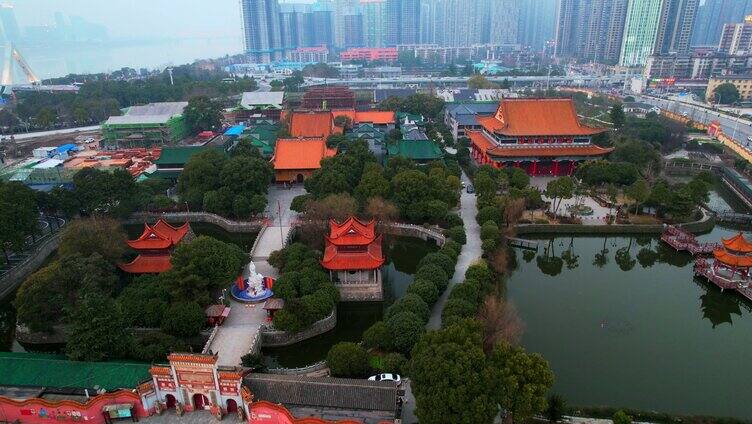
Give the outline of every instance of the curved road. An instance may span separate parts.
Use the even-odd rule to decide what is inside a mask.
[[[426,327],[430,330],[438,330],[441,326],[441,315],[453,286],[459,283],[463,282],[465,273],[470,265],[482,256],[482,252],[480,234],[480,228],[476,220],[477,210],[477,200],[475,194],[469,194],[464,188],[461,193],[460,206],[460,215],[463,221],[467,237],[467,243],[463,246],[455,268],[455,272],[451,279],[447,288],[434,305],[429,320]],[[462,177],[462,181],[468,185],[472,184],[470,180],[463,172]]]

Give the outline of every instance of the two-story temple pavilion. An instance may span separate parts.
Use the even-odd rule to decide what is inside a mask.
[[[572,175],[578,163],[602,157],[613,150],[609,148],[603,148],[592,143],[592,138],[607,131],[607,129],[589,127],[580,123],[573,101],[569,99],[502,99],[494,115],[476,118],[483,130],[466,132],[471,141],[471,155],[480,165],[489,164],[497,168],[508,167],[515,167],[523,169],[530,175]]]

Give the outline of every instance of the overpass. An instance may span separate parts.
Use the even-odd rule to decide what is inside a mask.
[[[305,79],[304,87],[315,85],[330,84],[346,85],[352,88],[370,88],[390,86],[394,87],[407,86],[424,86],[428,85],[441,86],[466,86],[470,77],[466,76],[452,77],[437,77],[412,75],[398,77],[376,78],[321,78],[309,77]],[[548,84],[552,86],[566,85],[583,86],[602,86],[616,84],[623,84],[625,75],[604,76],[572,75],[565,76],[485,76],[490,81],[499,83],[506,81],[515,84],[541,86]]]

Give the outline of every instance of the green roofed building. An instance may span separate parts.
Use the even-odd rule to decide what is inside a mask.
[[[398,112],[396,113],[398,124],[401,126],[407,125],[422,126],[426,125],[426,120],[422,115],[418,114],[413,114],[405,112]]]
[[[210,149],[214,149],[224,154],[225,150],[221,147],[205,146],[179,146],[177,147],[168,147],[162,148],[160,156],[154,163],[156,166],[156,171],[148,175],[149,178],[161,178],[176,181],[190,158],[199,153]]]
[[[121,116],[111,116],[102,126],[104,148],[124,148],[160,146],[173,144],[189,136],[189,129],[182,115],[184,109],[188,102],[163,102],[131,107]]]
[[[401,156],[412,160],[419,163],[425,163],[443,159],[443,153],[441,149],[435,142],[431,140],[423,133],[419,131],[413,130],[403,135],[403,139],[395,143],[388,146],[388,156]]]
[[[272,158],[277,138],[277,134],[280,128],[279,124],[259,124],[246,128],[241,137],[241,140],[249,140],[254,147],[258,148],[261,154],[265,158]]]
[[[149,369],[151,365],[144,363],[112,362],[85,362],[71,361],[60,355],[10,352],[0,352],[0,386],[16,386],[60,388],[98,389],[113,390],[123,388],[136,388],[139,383],[150,379]]]

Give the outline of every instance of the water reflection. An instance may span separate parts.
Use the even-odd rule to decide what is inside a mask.
[[[557,377],[554,390],[564,395],[571,404],[629,407],[660,411],[752,417],[752,405],[745,401],[743,394],[748,386],[748,376],[740,372],[733,358],[752,356],[752,313],[752,304],[731,291],[720,292],[714,285],[693,278],[693,258],[689,254],[676,252],[656,237],[640,236],[582,237],[545,237],[539,240],[540,249],[536,252],[520,250],[522,260],[507,281],[508,299],[516,304],[526,328],[522,343],[527,349],[544,355],[551,364]],[[702,241],[714,241],[733,234],[733,230],[717,227],[711,233],[700,236]],[[625,387],[641,387],[636,391],[622,389]],[[703,386],[689,383],[694,381],[703,381]],[[709,345],[714,353],[708,356]]]

